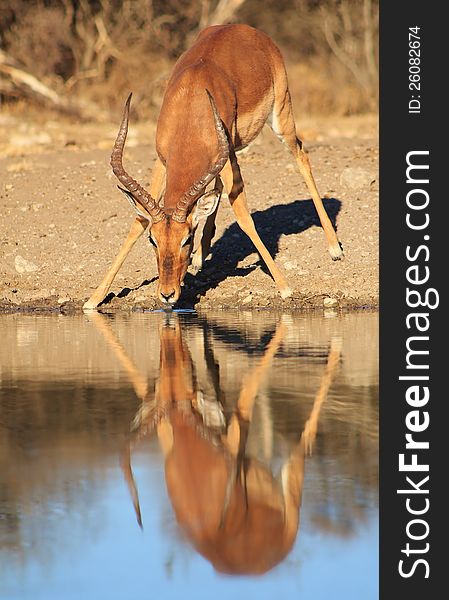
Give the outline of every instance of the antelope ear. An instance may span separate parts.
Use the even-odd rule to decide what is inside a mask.
[[[198,224],[200,220],[204,219],[211,215],[216,209],[221,195],[218,190],[214,189],[200,197],[196,203],[194,208],[192,212],[192,222],[195,227]]]
[[[136,200],[132,193],[126,189],[119,186],[117,186],[119,190],[123,193],[134,209],[138,215],[151,222],[152,220],[150,215]]]

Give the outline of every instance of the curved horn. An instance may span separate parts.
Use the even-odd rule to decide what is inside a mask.
[[[185,222],[187,217],[187,213],[191,205],[201,190],[205,188],[216,176],[223,168],[229,156],[229,145],[226,133],[215,103],[214,99],[208,90],[206,89],[207,94],[210,102],[214,118],[214,122],[218,140],[219,156],[216,162],[201,178],[196,181],[177,203],[172,219],[181,222]]]
[[[119,130],[112,152],[110,162],[113,172],[120,181],[132,194],[134,198],[151,216],[154,222],[161,221],[164,215],[162,211],[152,196],[125,171],[122,162],[123,152],[128,130],[129,110],[132,94],[131,92],[125,104],[122,121]]]

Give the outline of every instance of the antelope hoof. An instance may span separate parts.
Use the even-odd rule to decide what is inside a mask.
[[[194,275],[198,274],[199,271],[200,273],[201,267],[201,266],[191,264],[189,268],[189,269],[193,276]]]
[[[339,242],[336,243],[338,244],[331,246],[329,246],[329,252],[332,259],[334,261],[340,260],[344,258],[343,245]]]
[[[292,291],[290,287],[287,287],[280,290],[280,294],[283,299],[285,299],[292,296]]]
[[[202,260],[202,256],[200,253],[196,252],[192,255],[192,258],[190,266],[193,274],[196,274],[201,270],[203,261]]]
[[[96,300],[89,299],[89,300],[85,302],[83,306],[83,310],[96,310],[100,302],[94,301]]]

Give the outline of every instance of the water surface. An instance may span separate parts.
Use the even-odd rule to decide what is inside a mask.
[[[163,314],[60,316],[9,315],[0,317],[0,599],[66,600],[78,598],[245,598],[249,593],[258,598],[378,598],[378,342],[376,313],[289,315],[245,312],[231,315]]]

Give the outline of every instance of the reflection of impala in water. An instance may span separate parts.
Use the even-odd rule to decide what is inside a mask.
[[[124,366],[142,403],[134,421],[133,430],[137,438],[155,430],[165,459],[165,474],[168,493],[179,525],[192,545],[220,572],[232,574],[262,574],[281,562],[292,548],[297,535],[304,474],[305,453],[311,450],[315,439],[321,406],[326,397],[340,359],[340,341],[332,341],[325,370],[310,413],[299,439],[284,462],[278,481],[261,461],[246,455],[246,446],[254,405],[261,385],[267,375],[274,357],[281,345],[286,331],[286,325],[281,321],[257,365],[248,372],[242,384],[235,412],[227,420],[219,400],[204,397],[195,380],[193,362],[183,339],[180,324],[173,316],[160,329],[160,370],[154,393],[148,392],[146,383],[117,340],[102,315],[96,313],[91,317],[104,335]],[[122,467],[131,493],[139,525],[141,521],[139,500],[130,465],[130,443],[123,455]]]

